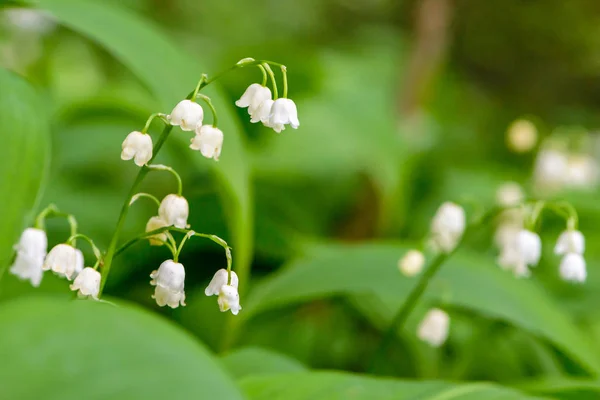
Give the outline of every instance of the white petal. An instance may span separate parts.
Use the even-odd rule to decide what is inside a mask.
[[[574,253],[583,254],[585,249],[585,239],[583,235],[580,231],[574,230],[566,230],[562,232],[557,241],[554,251],[555,254],[560,255],[568,253]]]
[[[159,217],[169,226],[174,226],[181,229],[185,229],[187,226],[187,219],[189,215],[189,206],[187,201],[183,196],[179,196],[175,194],[168,194],[161,202],[159,209]]]

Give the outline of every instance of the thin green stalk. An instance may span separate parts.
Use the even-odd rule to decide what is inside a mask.
[[[166,115],[162,113],[153,113],[147,120],[145,125],[141,132],[145,134],[146,134],[152,122],[155,118],[160,118],[164,122],[168,124],[168,122],[166,118]]]
[[[201,94],[197,94],[196,97],[201,99],[208,105],[211,110],[213,117],[213,121],[212,126],[216,128],[218,123],[218,119],[217,115],[216,110],[211,100],[208,96]]]
[[[153,195],[148,193],[142,192],[135,194],[131,199],[129,204],[130,206],[134,203],[140,198],[142,198],[142,197],[151,199],[159,208],[160,206],[160,201]]]
[[[179,174],[171,167],[165,165],[159,164],[151,164],[153,165],[148,165],[149,170],[162,171],[167,171],[171,173],[176,179],[178,187],[178,189],[177,193],[180,197],[182,195],[182,191],[183,187],[182,180]],[[160,203],[159,201],[159,205],[160,207]]]
[[[262,85],[263,87],[267,85],[268,75],[267,77],[267,72],[263,66],[259,64],[258,66],[262,73],[263,78],[262,81]]]
[[[283,92],[282,96],[283,98],[287,98],[288,90],[287,69],[285,66],[284,66],[281,66],[281,68],[283,79]]]
[[[79,234],[74,234],[69,237],[66,242],[68,244],[75,246],[75,241],[77,238],[81,238],[88,242],[90,245],[97,260],[100,260],[102,256],[101,252],[97,246],[95,244],[91,238],[84,234],[78,233]]]
[[[265,69],[270,77],[272,83],[273,89],[273,98],[275,101],[278,97],[278,92],[276,80],[273,72],[268,63],[264,63],[262,64]]]

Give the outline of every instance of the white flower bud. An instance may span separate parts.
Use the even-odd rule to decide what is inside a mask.
[[[121,160],[128,160],[134,158],[135,164],[141,167],[148,163],[152,157],[153,151],[153,146],[151,136],[137,131],[132,131],[125,139],[122,144]]]
[[[506,182],[499,187],[496,194],[497,201],[499,205],[506,207],[510,207],[519,205],[524,199],[524,194],[519,184],[512,182]]]
[[[513,122],[510,126],[507,132],[507,140],[509,148],[515,152],[522,153],[532,150],[537,141],[537,136],[538,136],[536,127],[530,120],[520,119]]]
[[[466,216],[463,208],[456,204],[450,202],[446,202],[441,205],[433,219],[431,226],[432,242],[434,249],[447,253],[452,252],[462,238],[466,225]]]
[[[42,268],[44,271],[51,270],[58,276],[66,277],[68,280],[72,280],[75,276],[83,270],[84,264],[84,259],[81,251],[67,244],[58,244],[50,250],[43,264]]]
[[[187,201],[183,196],[179,196],[175,194],[168,194],[161,202],[159,209],[159,216],[167,225],[165,226],[174,226],[181,229],[185,229],[187,226],[187,220],[189,213],[189,206]]]
[[[17,252],[15,260],[10,268],[10,272],[22,280],[29,280],[34,287],[38,287],[40,285],[43,275],[42,267],[47,250],[47,237],[44,230],[32,228],[27,228],[21,235],[19,243],[13,247]]]
[[[154,216],[149,219],[146,225],[145,232],[150,232],[170,225],[160,217],[158,216]],[[164,244],[167,240],[167,233],[163,232],[149,237],[148,238],[150,245],[155,246],[159,246]]]
[[[270,89],[257,83],[253,83],[245,91],[239,100],[235,102],[236,106],[243,108],[248,107],[248,113],[252,116],[265,100],[271,100],[272,97]]]
[[[299,126],[296,104],[290,99],[284,98],[280,98],[275,100],[271,108],[271,114],[270,112],[268,123],[265,123],[266,126],[271,127],[278,133],[285,128],[283,126],[289,124],[293,129],[297,129]]]
[[[268,123],[269,118],[274,101],[270,99],[265,100],[251,116],[251,123],[261,122],[264,124]]]
[[[204,157],[209,158],[213,158],[214,160],[218,160],[221,153],[224,137],[223,132],[219,129],[210,125],[204,125],[197,128],[195,137],[192,138],[190,148],[194,150],[199,150]]]
[[[585,259],[580,254],[576,253],[567,253],[561,261],[560,266],[560,275],[563,280],[567,281],[583,283],[586,279],[587,275]]]
[[[553,252],[557,255],[562,255],[568,253],[572,253],[583,254],[585,249],[585,239],[583,235],[580,231],[576,230],[565,230],[560,234]]]
[[[521,230],[516,237],[516,250],[525,264],[529,266],[535,266],[540,262],[542,245],[539,235],[534,232],[527,230]]]
[[[187,99],[179,102],[168,117],[170,124],[174,126],[179,126],[184,131],[191,131],[195,130],[197,126],[201,125],[204,115],[202,107],[197,103]]]
[[[449,331],[450,319],[447,313],[442,310],[437,308],[433,308],[427,312],[424,318],[418,326],[417,335],[419,339],[427,343],[433,347],[440,347],[447,339]]]
[[[415,250],[410,250],[398,261],[398,267],[401,273],[408,277],[415,276],[421,272],[425,263],[425,258],[422,252]]]
[[[239,303],[240,300],[237,288],[229,285],[223,285],[220,289],[218,300],[218,304],[221,312],[225,312],[231,309],[232,315],[237,315],[242,308]]]
[[[158,270],[153,271],[150,276],[152,279],[150,284],[156,286],[154,295],[152,296],[160,307],[167,305],[172,308],[176,308],[180,305],[185,306],[185,295],[184,291],[185,271],[184,266],[171,260],[166,260],[160,265]]]
[[[207,296],[218,295],[222,286],[228,285],[228,273],[226,269],[219,269],[215,274],[209,284],[205,290],[205,293]],[[237,274],[233,271],[231,271],[231,281],[229,285],[237,289],[239,281]]]
[[[100,289],[101,273],[92,268],[86,267],[78,274],[74,281],[70,286],[70,289],[74,291],[78,291],[78,297],[86,297],[90,296],[98,301],[99,288]]]

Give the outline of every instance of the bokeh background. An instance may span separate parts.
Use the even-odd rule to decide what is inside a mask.
[[[0,349],[12,348],[24,374],[52,375],[28,386],[20,379],[0,378],[0,396],[19,399],[45,392],[49,398],[77,396],[55,382],[99,380],[87,390],[91,398],[157,398],[162,392],[181,398],[225,397],[321,399],[432,398],[600,398],[600,313],[598,170],[600,147],[600,4],[592,0],[505,0],[499,3],[470,0],[330,0],[282,1],[42,0],[24,4],[0,1],[0,66],[35,86],[38,102],[25,120],[40,120],[41,128],[17,119],[13,127],[0,120],[2,140],[24,135],[27,130],[49,131],[48,146],[43,138],[32,140],[43,148],[27,153],[32,166],[21,168],[20,147],[1,146],[0,189],[17,206],[7,209],[1,260],[10,263],[10,248],[27,222],[28,209],[40,209],[50,202],[78,217],[80,229],[105,249],[123,200],[138,168],[119,159],[120,145],[127,133],[141,128],[150,112],[167,112],[194,87],[202,72],[213,75],[247,56],[287,64],[291,95],[298,107],[301,127],[280,133],[249,123],[246,111],[233,105],[246,87],[261,78],[259,69],[244,69],[225,76],[205,92],[214,99],[225,136],[222,160],[216,164],[187,149],[190,136],[176,129],[158,159],[181,173],[193,230],[220,235],[233,246],[234,267],[242,271],[242,311],[237,318],[219,312],[215,299],[204,296],[204,288],[216,270],[226,265],[222,249],[209,241],[191,240],[185,249],[187,307],[160,310],[150,296],[149,274],[169,255],[167,250],[138,243],[115,262],[105,294],[126,311],[75,304],[66,282],[48,274],[38,290],[6,273],[0,282],[0,327]],[[498,188],[507,181],[519,183],[527,197],[569,200],[576,207],[587,242],[588,281],[581,286],[561,281],[552,249],[565,221],[545,212],[541,230],[544,257],[530,279],[518,279],[495,265],[494,226],[486,227],[453,258],[434,281],[404,331],[398,332],[384,359],[373,366],[371,360],[388,325],[417,279],[401,275],[396,263],[408,248],[423,246],[433,212],[444,200],[462,203],[471,217],[496,204]],[[442,306],[451,316],[451,334],[445,346],[434,350],[415,338],[415,326],[429,307]],[[558,150],[568,161],[569,177],[547,188],[535,163],[546,149]],[[131,209],[123,239],[135,236],[155,212],[151,203],[139,202]],[[156,173],[146,180],[143,190],[161,197],[176,189],[171,175]],[[52,220],[48,225],[51,246],[69,236],[65,221]],[[197,382],[204,369],[220,371],[203,389]],[[69,334],[82,340],[66,361],[60,357],[70,347]],[[4,105],[22,101],[5,86]],[[151,340],[144,357],[137,350],[137,341]],[[155,360],[153,372],[146,371],[148,359]],[[20,340],[29,352],[13,346]],[[40,199],[33,202],[41,179]],[[143,371],[135,379],[126,371]],[[103,375],[107,368],[121,377]],[[35,186],[26,193],[16,188]]]

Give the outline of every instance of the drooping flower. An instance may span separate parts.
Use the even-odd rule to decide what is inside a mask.
[[[221,312],[225,312],[231,309],[232,315],[237,315],[242,308],[240,305],[240,301],[238,292],[236,288],[232,286],[228,285],[221,286],[218,298],[218,304]]]
[[[166,305],[172,308],[176,308],[180,305],[185,306],[185,294],[184,290],[185,272],[184,266],[171,260],[166,260],[159,266],[158,270],[153,271],[150,276],[152,279],[149,283],[155,287],[155,294],[151,297],[156,300],[157,304],[162,307]]]
[[[132,131],[125,139],[122,144],[121,160],[127,160],[134,159],[135,164],[141,167],[148,163],[151,159],[153,154],[153,146],[151,136],[138,131]]]
[[[150,232],[170,225],[164,220],[158,216],[154,216],[149,219],[146,225],[145,232]],[[149,244],[153,246],[159,246],[164,244],[167,240],[167,236],[166,232],[164,232],[148,237]]]
[[[523,229],[516,234],[512,243],[507,243],[503,249],[499,258],[498,263],[505,269],[512,270],[517,277],[526,277],[530,275],[528,267],[536,266],[539,262],[541,255],[541,250],[542,246],[540,237],[534,232]]]
[[[568,158],[566,174],[566,185],[573,188],[586,189],[594,188],[597,186],[600,176],[600,167],[595,159],[588,155],[574,155]]]
[[[14,262],[10,268],[10,272],[23,280],[29,280],[34,287],[39,287],[43,276],[43,271],[42,267],[47,250],[47,237],[44,230],[33,228],[27,228],[21,235],[19,243],[13,247],[17,254]]]
[[[186,99],[179,102],[168,117],[170,124],[174,126],[179,126],[184,131],[192,131],[202,124],[204,113],[202,107],[197,103],[187,99]]]
[[[566,154],[558,150],[544,149],[539,152],[535,162],[534,173],[534,181],[537,187],[543,190],[550,191],[558,190],[564,187],[567,182],[568,159]]]
[[[99,288],[100,290],[101,275],[98,271],[90,267],[86,267],[78,274],[73,283],[70,285],[70,289],[74,291],[78,291],[78,297],[86,297],[90,296],[96,300],[98,300]]]
[[[250,122],[253,123],[261,122],[264,124],[268,123],[274,101],[271,99],[267,99],[261,104],[251,116]]]
[[[189,206],[187,200],[182,196],[174,194],[168,194],[161,202],[159,209],[159,216],[166,224],[166,226],[174,226],[181,229],[185,229],[187,226],[187,219],[189,215]]]
[[[433,347],[440,347],[447,339],[449,332],[450,319],[447,313],[442,310],[437,308],[433,308],[427,312],[424,318],[418,326],[417,335],[419,339],[427,343]]]
[[[43,264],[42,268],[44,271],[51,270],[58,276],[65,277],[69,280],[71,280],[84,269],[84,258],[81,251],[68,244],[58,244],[50,250]]]
[[[192,138],[190,148],[194,150],[199,150],[204,157],[211,158],[218,160],[221,153],[224,137],[223,132],[219,129],[211,125],[202,125],[197,128],[195,138]]]
[[[461,239],[466,226],[466,216],[463,208],[455,203],[445,202],[440,206],[433,219],[431,225],[431,239],[433,246],[436,250],[448,253],[454,250],[458,243]]]
[[[585,239],[583,235],[580,231],[571,229],[567,229],[561,233],[557,241],[554,251],[555,255],[562,255],[568,253],[572,253],[583,254],[585,249]]]
[[[274,129],[278,133],[282,131],[285,127],[288,123],[293,129],[297,129],[300,125],[297,113],[297,108],[295,104],[291,99],[284,98],[280,98],[275,100],[272,106],[268,122],[264,125]]]
[[[563,280],[567,281],[583,283],[586,279],[587,276],[586,265],[585,261],[581,254],[575,253],[567,253],[561,261],[560,266],[560,275]]]
[[[420,273],[425,263],[425,257],[421,251],[415,250],[414,249],[409,251],[398,261],[398,267],[402,274],[408,277],[414,276]]]
[[[537,141],[537,130],[535,125],[531,121],[524,119],[520,119],[513,122],[510,126],[507,132],[507,143],[510,149],[514,151],[514,152],[523,153],[527,152],[533,149]]]
[[[253,83],[245,91],[239,100],[235,102],[236,106],[243,108],[248,107],[248,112],[252,117],[265,100],[271,100],[271,92],[269,88],[261,85],[257,83]]]
[[[215,274],[209,284],[205,289],[205,293],[207,296],[218,295],[222,286],[228,285],[228,273],[226,269],[219,269]],[[231,271],[231,281],[229,285],[237,289],[239,281],[237,274],[233,271]]]
[[[524,197],[523,191],[520,185],[515,182],[506,182],[499,187],[496,193],[497,203],[502,206],[507,207],[511,207],[519,205],[523,201]]]

